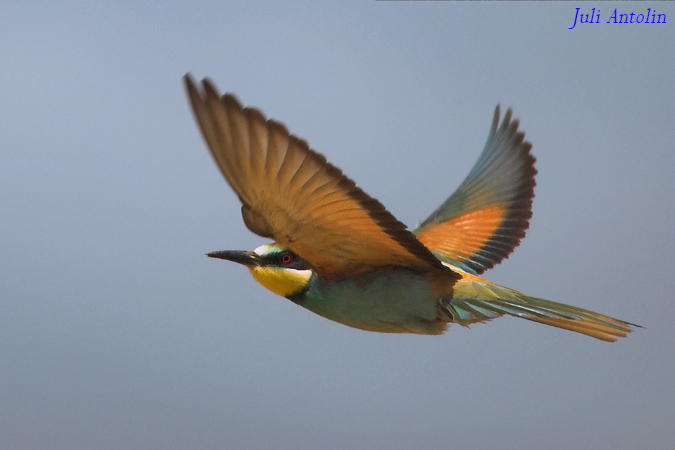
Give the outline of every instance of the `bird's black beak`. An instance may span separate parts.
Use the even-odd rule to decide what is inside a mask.
[[[248,267],[260,265],[260,261],[259,257],[256,253],[248,251],[232,251],[225,250],[221,251],[216,251],[208,253],[207,256],[214,258],[222,259],[227,260],[238,263],[244,265]]]

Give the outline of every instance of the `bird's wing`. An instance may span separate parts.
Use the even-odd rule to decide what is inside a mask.
[[[449,301],[443,300],[442,305],[448,320],[465,326],[477,322],[484,322],[506,314],[545,324],[580,333],[603,340],[612,342],[632,331],[630,327],[635,325],[578,307],[527,296],[519,292],[490,282],[469,274],[464,274],[461,280],[457,281],[453,287],[453,296]]]
[[[243,204],[242,211],[244,222],[251,231],[264,237],[269,237],[293,250],[322,276],[344,277],[386,266],[404,267],[425,272],[451,273],[406,227],[392,216],[382,205],[359,188],[336,167],[327,162],[324,156],[310,149],[305,141],[289,134],[285,126],[278,122],[266,119],[258,109],[243,108],[234,96],[226,94],[221,97],[213,84],[205,78],[201,92],[188,74],[184,79],[193,111],[207,145],[218,167]]]
[[[475,165],[458,189],[435,211],[413,231],[422,243],[441,259],[475,274],[479,274],[492,267],[508,256],[519,243],[529,225],[536,173],[534,166],[535,158],[530,154],[531,144],[524,141],[524,132],[518,132],[519,121],[511,119],[512,113],[510,108],[499,125],[500,110],[497,106],[489,135],[483,151]]]

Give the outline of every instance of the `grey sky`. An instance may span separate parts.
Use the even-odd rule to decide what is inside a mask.
[[[0,14],[0,449],[211,449],[608,448],[671,448],[675,438],[675,331],[673,326],[675,279],[675,164],[674,7],[669,3],[599,3],[301,2],[113,2],[2,2]],[[220,88],[287,124],[410,227],[428,215],[463,179],[481,151],[496,103],[512,107],[533,146],[539,172],[531,227],[525,240],[509,259],[486,274],[488,279],[534,295],[591,309],[647,327],[613,344],[510,317],[466,329],[455,325],[442,337],[383,335],[354,330],[316,316],[262,289],[242,267],[204,257],[209,250],[254,248],[265,241],[247,231],[240,218],[239,203],[211,161],[192,118],[180,82],[187,71],[212,78]],[[643,12],[648,7],[669,15],[667,25],[606,25],[615,6],[621,12]],[[600,8],[601,23],[569,29],[579,6]]]

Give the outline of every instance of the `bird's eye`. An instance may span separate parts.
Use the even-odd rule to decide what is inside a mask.
[[[286,253],[284,253],[281,257],[281,261],[285,264],[287,264],[291,262],[292,261],[292,257],[290,254]]]

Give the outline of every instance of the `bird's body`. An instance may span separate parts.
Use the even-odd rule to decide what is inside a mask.
[[[281,123],[266,119],[257,109],[243,108],[229,93],[221,98],[209,80],[204,80],[202,94],[188,75],[185,79],[193,111],[214,160],[241,200],[243,220],[251,231],[277,241],[250,251],[216,251],[208,255],[246,265],[255,279],[268,289],[325,318],[362,330],[390,333],[442,334],[450,322],[465,325],[487,321],[506,314],[613,341],[631,331],[631,324],[581,308],[532,297],[482,279],[479,275],[507,257],[523,238],[530,221],[535,172],[531,148],[508,111],[500,126],[497,108],[486,146],[473,169],[457,190],[412,233],[349,179],[301,140],[288,133]]]
[[[435,281],[426,279],[424,275],[417,272],[399,268],[389,270],[379,270],[334,282],[315,275],[310,280],[305,294],[297,300],[298,304],[319,315],[351,327],[369,331],[392,333],[442,334],[448,324],[438,318],[439,302],[443,294],[435,292]]]

